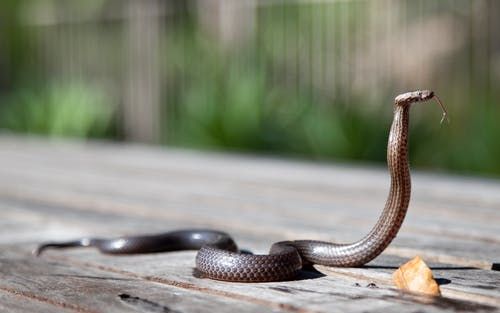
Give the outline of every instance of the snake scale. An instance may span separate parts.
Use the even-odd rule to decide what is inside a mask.
[[[376,257],[390,244],[400,229],[408,208],[411,192],[411,181],[408,160],[408,145],[409,111],[413,103],[426,101],[435,98],[441,106],[444,120],[447,113],[439,98],[430,90],[419,90],[402,94],[395,98],[393,120],[388,139],[387,162],[391,181],[389,194],[383,211],[375,225],[367,235],[358,241],[348,244],[340,244],[321,241],[306,240],[284,241],[273,244],[268,255],[257,255],[240,253],[233,239],[226,233],[213,230],[183,230],[153,235],[131,236],[108,239],[92,238],[83,238],[74,241],[47,243],[41,245],[33,252],[38,255],[47,248],[63,248],[81,246],[97,247],[101,252],[108,254],[128,254],[149,253],[182,250],[199,250],[196,259],[196,268],[203,276],[218,280],[245,282],[262,282],[288,280],[293,279],[303,264],[316,264],[340,267],[353,267],[362,266]]]

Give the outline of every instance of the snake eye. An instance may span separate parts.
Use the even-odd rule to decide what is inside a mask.
[[[424,101],[432,99],[434,96],[434,92],[429,90],[423,90],[419,91],[419,101]]]

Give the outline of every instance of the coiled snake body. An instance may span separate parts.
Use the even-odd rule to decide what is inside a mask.
[[[109,239],[85,238],[74,241],[58,243],[44,243],[33,252],[38,255],[47,248],[62,248],[80,246],[92,246],[107,254],[132,254],[194,249],[199,249],[196,259],[197,270],[206,277],[219,280],[247,282],[257,282],[276,281],[293,279],[299,269],[306,263],[342,267],[351,267],[362,266],[376,257],[389,245],[399,230],[405,217],[410,200],[411,182],[407,156],[408,148],[409,111],[411,104],[436,98],[443,111],[443,119],[446,115],[445,108],[432,91],[425,90],[405,93],[396,97],[394,105],[394,117],[389,135],[387,151],[387,161],[391,179],[390,191],[383,211],[376,224],[370,232],[360,240],[349,244],[339,244],[321,241],[303,240],[277,242],[273,245],[268,255],[256,255],[240,253],[231,237],[225,233],[212,230],[184,230],[155,235],[133,236]]]

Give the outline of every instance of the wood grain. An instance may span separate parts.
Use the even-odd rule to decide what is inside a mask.
[[[253,312],[269,308],[259,304],[227,297],[223,299],[216,298],[194,289],[189,289],[148,281],[132,276],[126,276],[108,271],[86,267],[77,267],[72,264],[52,260],[48,263],[46,260],[31,258],[20,253],[15,257],[0,260],[0,274],[2,278],[0,284],[0,290],[16,295],[21,298],[38,301],[46,305],[51,305],[57,309],[66,309],[79,312],[174,312],[204,312],[208,311],[229,312],[235,307],[241,307],[241,312]]]
[[[388,188],[388,177],[384,169],[316,164],[292,161],[104,143],[50,142],[40,139],[0,136],[0,310],[16,312],[28,311],[131,312],[277,311],[292,312],[369,311],[398,312],[409,310],[432,312],[494,312],[500,309],[500,272],[490,270],[492,264],[500,262],[500,183],[493,180],[440,176],[418,173],[414,175],[414,194],[407,219],[398,237],[384,254],[364,268],[347,269],[316,267],[316,271],[303,271],[297,281],[260,284],[234,284],[210,281],[192,276],[195,251],[123,257],[104,256],[90,249],[66,251],[51,251],[38,260],[30,256],[30,251],[39,241],[64,240],[86,235],[112,236],[126,234],[158,232],[187,227],[211,227],[231,232],[241,247],[264,254],[273,242],[285,239],[320,239],[340,241],[355,240],[368,231],[380,213]],[[436,299],[401,293],[392,286],[390,276],[397,267],[419,253],[430,266],[441,285],[444,298]]]

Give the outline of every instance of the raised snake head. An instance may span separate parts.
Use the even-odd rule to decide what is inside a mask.
[[[410,104],[414,102],[417,102],[426,101],[434,98],[435,96],[434,92],[429,90],[419,90],[410,92],[398,95],[395,99],[395,104],[397,105],[401,105]]]
[[[395,106],[400,106],[409,105],[414,102],[420,102],[427,101],[432,99],[436,99],[441,108],[443,113],[441,123],[445,120],[449,121],[447,116],[447,112],[445,107],[438,97],[433,91],[427,90],[418,90],[410,92],[398,95],[395,99]]]

